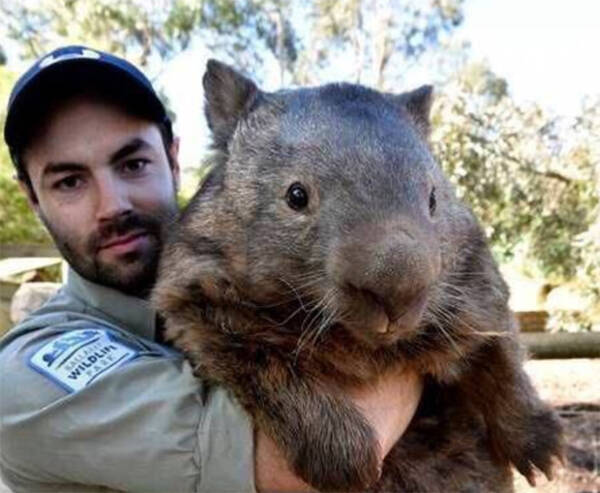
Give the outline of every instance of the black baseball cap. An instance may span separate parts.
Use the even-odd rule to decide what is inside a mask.
[[[171,123],[164,106],[147,77],[131,63],[121,58],[89,47],[75,45],[58,48],[42,57],[20,77],[13,88],[8,103],[4,132],[4,137],[16,166],[16,155],[27,141],[32,131],[32,125],[36,124],[40,108],[45,107],[55,101],[93,88],[97,92],[113,97],[137,115],[145,117],[152,121],[166,124],[169,133],[171,133]]]

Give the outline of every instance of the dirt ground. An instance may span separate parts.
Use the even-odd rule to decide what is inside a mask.
[[[566,443],[566,465],[557,467],[554,481],[549,482],[540,476],[537,488],[531,488],[521,476],[515,478],[515,492],[520,493],[600,493],[600,359],[581,359],[577,360],[539,360],[527,362],[526,368],[542,397],[553,405],[558,411],[564,423]]]
[[[543,360],[531,361],[526,364],[526,370],[531,377],[543,398],[554,405],[558,410],[563,420],[566,432],[566,464],[556,469],[556,477],[551,483],[540,477],[536,488],[531,488],[521,476],[515,475],[515,493],[600,493],[600,359],[591,360],[581,359],[579,360]],[[5,493],[9,491],[0,480],[0,493]]]

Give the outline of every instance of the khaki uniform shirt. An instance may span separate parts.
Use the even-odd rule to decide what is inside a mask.
[[[225,390],[201,382],[192,376],[190,367],[180,353],[155,342],[155,315],[145,301],[87,281],[71,271],[66,285],[44,306],[8,333],[0,342],[0,470],[4,481],[14,492],[94,492],[98,491],[173,492],[255,492],[254,479],[252,426],[246,414]]]

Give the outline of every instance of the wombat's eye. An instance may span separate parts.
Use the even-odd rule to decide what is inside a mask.
[[[432,216],[435,212],[437,204],[435,190],[436,192],[435,187],[432,187],[432,188],[429,199],[429,207],[430,213]]]
[[[305,208],[308,204],[308,194],[305,188],[301,184],[296,182],[291,185],[287,191],[286,196],[287,203],[291,208],[295,210],[299,210]]]

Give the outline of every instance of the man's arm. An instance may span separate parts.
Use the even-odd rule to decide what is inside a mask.
[[[379,443],[382,461],[407,428],[417,408],[423,389],[423,379],[412,371],[393,371],[381,377],[376,385],[362,388],[348,390],[348,395],[359,409],[376,432]],[[257,491],[262,493],[271,492],[297,492],[314,491],[311,487],[294,475],[286,461],[283,453],[267,435],[259,430],[255,433],[255,482]]]
[[[109,371],[79,390],[70,392],[59,384],[58,373],[45,375],[31,367],[31,360],[44,347],[72,334],[74,329],[99,330],[89,322],[80,321],[53,328],[36,330],[9,341],[0,341],[0,469],[9,487],[16,492],[47,491],[87,491],[93,486],[122,491],[140,491],[215,492],[220,491],[253,492],[253,468],[252,424],[246,414],[224,389],[205,385],[194,377],[189,366],[180,355],[163,351],[149,340],[145,343],[151,351],[139,347],[139,356]],[[108,330],[116,339],[115,347],[120,347],[119,333]],[[86,350],[82,349],[71,358],[78,361]],[[104,351],[96,351],[94,356],[100,357]]]
[[[261,433],[257,433],[253,456],[252,425],[246,414],[223,388],[205,387],[195,378],[182,358],[157,355],[141,356],[112,371],[82,390],[70,393],[58,386],[56,381],[32,369],[28,362],[41,347],[80,326],[74,322],[62,328],[39,330],[0,345],[0,436],[2,443],[0,467],[14,491],[67,491],[70,486],[89,485],[129,491],[254,491],[254,480],[259,490],[301,491],[307,486],[292,475],[279,450]],[[408,422],[418,401],[419,380],[413,376],[391,376],[384,377],[376,387],[351,391],[351,396],[380,437],[381,450],[387,452]]]

